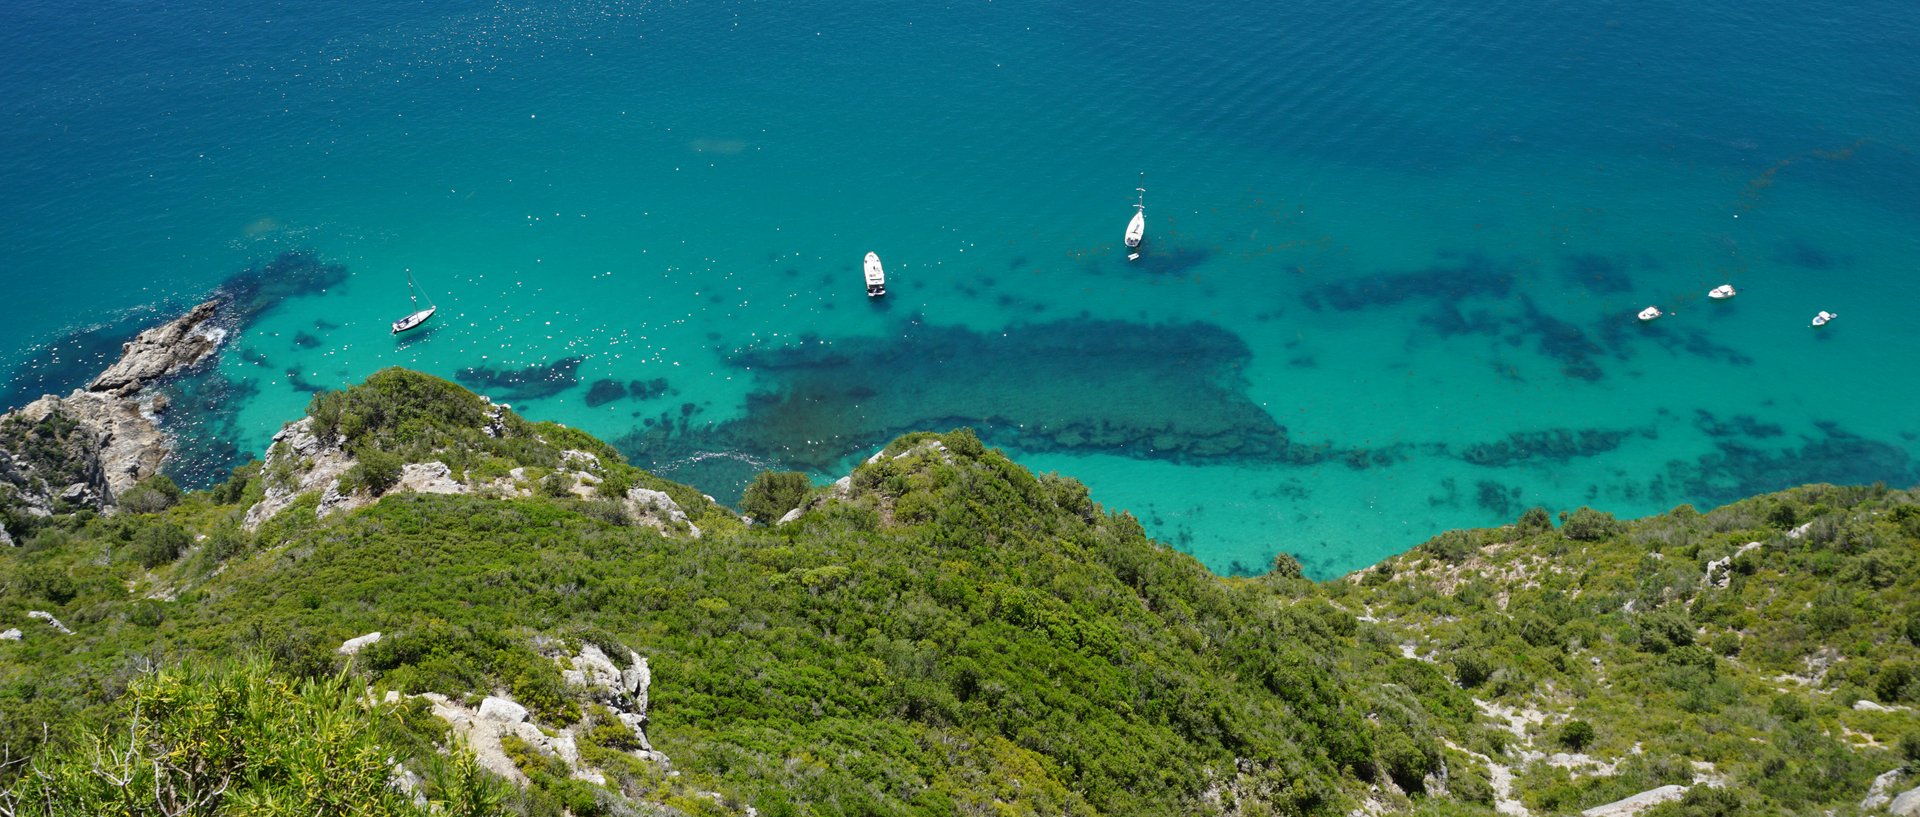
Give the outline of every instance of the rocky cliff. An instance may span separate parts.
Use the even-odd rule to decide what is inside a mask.
[[[220,301],[209,301],[168,323],[146,330],[124,346],[122,357],[85,387],[62,397],[48,394],[18,410],[0,416],[0,507],[6,514],[44,517],[60,509],[111,510],[119,495],[139,481],[158,472],[172,447],[158,420],[166,408],[164,400],[154,396],[151,387],[210,359],[227,334],[213,323],[221,310]]]

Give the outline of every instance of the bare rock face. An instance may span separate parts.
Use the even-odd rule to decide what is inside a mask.
[[[46,516],[61,504],[104,510],[112,506],[116,496],[157,471],[170,450],[170,441],[133,400],[100,393],[77,391],[65,398],[47,396],[0,418],[0,498],[21,505],[29,514]]]
[[[321,440],[313,431],[311,418],[306,418],[285,427],[275,435],[265,457],[263,472],[267,476],[265,496],[249,509],[243,524],[250,532],[290,505],[301,495],[310,491],[323,491],[320,515],[339,510],[348,510],[366,502],[337,493],[338,480],[354,465],[354,460],[333,441]]]
[[[628,490],[625,501],[630,516],[638,522],[668,533],[686,532],[693,538],[700,538],[702,534],[673,499],[666,492],[636,487]]]
[[[208,301],[169,323],[144,331],[124,346],[122,358],[102,373],[87,387],[87,391],[123,393],[127,397],[148,383],[175,375],[198,363],[214,352],[225,338],[226,331],[213,326],[210,321],[219,310],[219,301]]]
[[[176,375],[208,358],[223,341],[226,332],[210,324],[219,309],[219,302],[209,300],[178,319],[145,331],[126,345],[123,356],[85,388],[63,397],[48,395],[0,418],[0,501],[13,501],[35,515],[50,514],[58,502],[109,511],[119,494],[158,471],[173,445],[138,399],[143,387]]]

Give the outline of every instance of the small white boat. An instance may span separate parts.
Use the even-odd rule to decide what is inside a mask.
[[[1837,313],[1832,313],[1822,310],[1812,319],[1811,327],[1820,327],[1825,325],[1837,317]]]
[[[1144,208],[1144,187],[1136,188],[1140,195],[1139,200],[1136,205],[1136,213],[1129,222],[1126,231],[1124,240],[1125,246],[1131,249],[1139,247],[1144,238],[1145,227]],[[1138,254],[1130,255],[1130,259]]]
[[[433,316],[438,308],[431,301],[430,297],[426,297],[427,303],[426,309],[419,309],[419,302],[425,295],[414,280],[409,268],[406,273],[408,282],[410,299],[417,310],[392,323],[392,334],[398,334],[420,326]]]
[[[1664,313],[1655,306],[1649,306],[1638,313],[1638,319],[1644,322],[1654,320],[1663,316]]]
[[[884,269],[880,260],[876,253],[870,252],[865,255],[864,274],[868,297],[878,297],[886,294]]]
[[[414,328],[422,324],[432,317],[438,307],[430,307],[414,312],[392,323],[392,333],[397,334]]]
[[[1729,284],[1724,284],[1710,290],[1707,297],[1717,300],[1733,298],[1737,293],[1735,289]]]

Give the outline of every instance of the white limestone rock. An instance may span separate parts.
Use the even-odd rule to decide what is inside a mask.
[[[50,613],[45,611],[34,610],[29,612],[28,617],[43,621],[58,632],[68,635],[74,634],[70,629]]]
[[[510,699],[496,696],[489,696],[483,700],[478,711],[478,719],[509,724],[523,723],[529,718],[529,712],[525,707]]]
[[[267,451],[262,472],[266,481],[266,491],[263,499],[250,508],[243,523],[247,530],[252,531],[290,505],[301,495],[311,491],[324,491],[320,516],[332,511],[347,510],[365,504],[365,499],[340,495],[337,489],[338,481],[356,462],[334,440],[322,440],[315,434],[312,418],[304,418],[282,428],[275,436]],[[291,484],[276,481],[271,475],[279,471],[291,471]]]
[[[630,665],[622,674],[623,683],[634,710],[641,718],[647,717],[649,702],[649,690],[651,679],[650,669],[647,658],[635,652],[629,651]]]
[[[1887,805],[1892,801],[1892,791],[1903,775],[1903,769],[1895,768],[1876,777],[1870,786],[1868,793],[1858,806],[1862,812],[1870,812]]]
[[[339,655],[350,656],[355,655],[364,648],[380,641],[382,637],[382,632],[376,631],[368,634],[346,640],[336,651]]]
[[[637,487],[627,490],[625,501],[630,516],[640,524],[644,524],[670,534],[685,531],[693,538],[701,538],[701,532],[671,497],[666,492]]]
[[[17,628],[10,628],[4,631],[0,631],[0,640],[18,641],[23,639],[23,632]]]
[[[453,495],[470,493],[470,487],[453,479],[450,467],[443,462],[430,461],[423,463],[411,463],[404,465],[399,479],[389,492],[406,492]]]
[[[1581,812],[1582,817],[1628,817],[1657,805],[1679,799],[1685,794],[1689,787],[1675,784],[1664,786],[1630,796],[1617,801],[1588,809]]]

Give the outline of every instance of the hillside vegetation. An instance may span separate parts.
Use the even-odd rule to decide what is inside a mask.
[[[1450,533],[1350,578],[1315,585],[1284,555],[1265,576],[1225,580],[1147,536],[1131,516],[1104,511],[1075,480],[1027,472],[965,431],[903,436],[835,486],[812,487],[769,473],[748,494],[752,524],[698,493],[627,466],[611,448],[576,430],[526,420],[435,377],[388,369],[353,390],[321,395],[263,458],[210,491],[182,492],[159,476],[128,492],[118,514],[1,515],[19,546],[0,550],[0,624],[20,637],[0,642],[0,814],[91,813],[819,814],[1132,814],[1571,813],[1666,783],[1689,788],[1649,814],[1751,814],[1857,810],[1873,779],[1920,754],[1910,702],[1920,702],[1920,613],[1914,575],[1920,508],[1909,491],[1815,486],[1699,514],[1687,509],[1628,524],[1582,508],[1557,526],[1541,511],[1503,528]],[[322,799],[320,778],[361,794],[365,808]],[[591,668],[604,659],[625,681],[595,687]],[[473,726],[517,705],[498,727]]]

